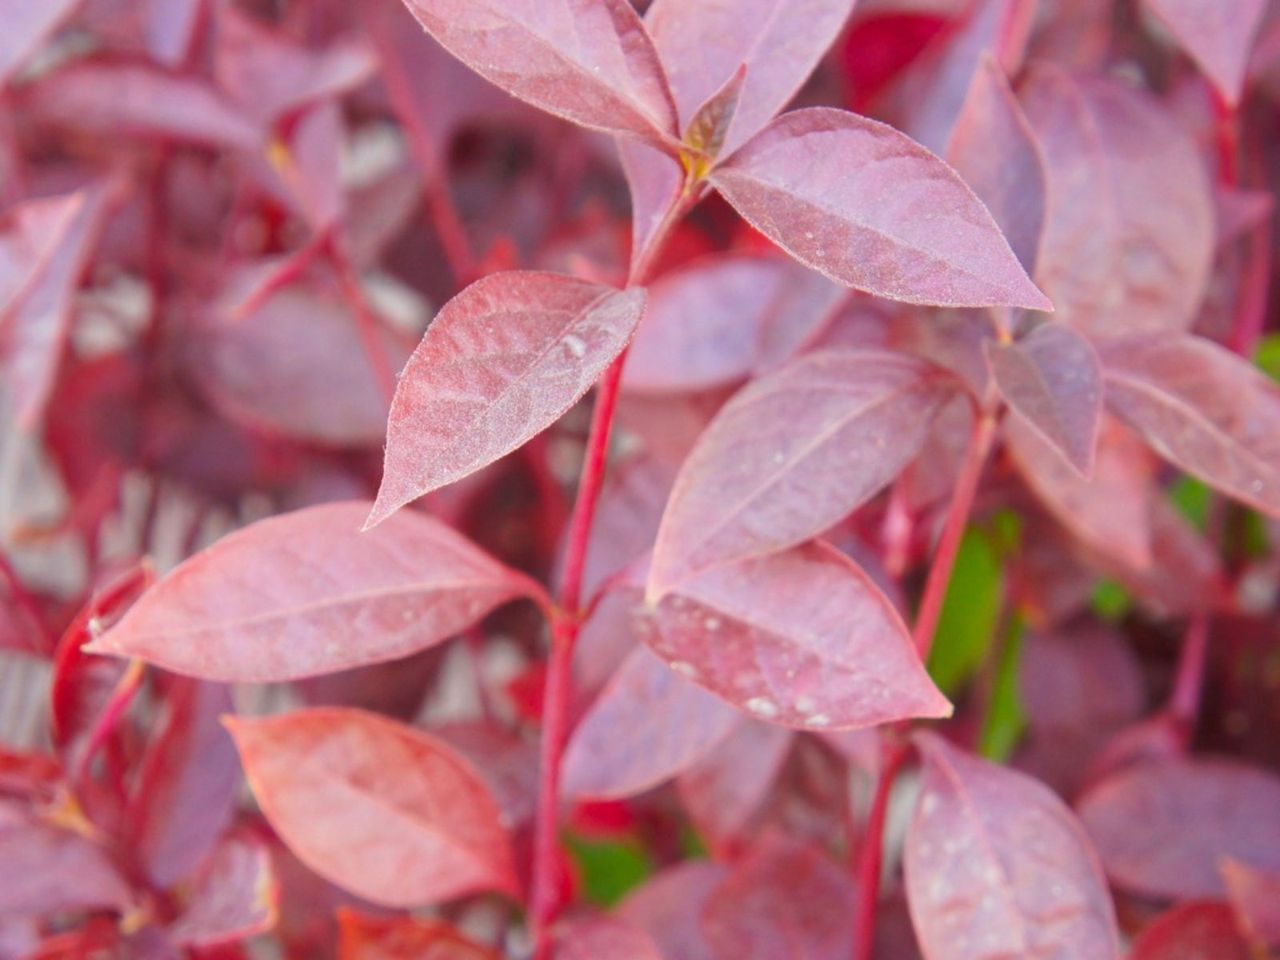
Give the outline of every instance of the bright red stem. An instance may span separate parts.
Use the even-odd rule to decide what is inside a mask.
[[[879,896],[879,883],[882,870],[884,829],[892,785],[911,751],[906,745],[885,743],[884,748],[884,760],[858,855],[855,912],[855,942],[853,960],[871,960],[874,951],[875,925]]]

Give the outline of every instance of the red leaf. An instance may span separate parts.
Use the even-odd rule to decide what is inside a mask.
[[[575,728],[564,753],[563,790],[569,797],[615,799],[637,794],[680,774],[725,738],[741,720],[737,712],[669,668],[643,646],[632,652]]]
[[[27,0],[3,0],[0,4],[0,20],[4,25],[4,30],[0,37],[0,87],[4,86],[11,76],[39,47],[44,41],[79,5],[80,0],[44,0],[35,4]]]
[[[1270,948],[1280,947],[1280,870],[1267,871],[1259,870],[1234,860],[1228,859],[1220,863],[1220,871],[1240,929],[1246,932],[1251,940]]]
[[[275,872],[268,847],[261,840],[247,834],[225,838],[193,879],[186,908],[168,928],[169,935],[178,945],[196,948],[206,948],[246,939],[270,929],[276,922],[278,893]]]
[[[1166,459],[1217,489],[1267,513],[1280,516],[1280,388],[1241,358],[1213,342],[1195,337],[1166,337],[1158,339],[1135,339],[1104,345],[1101,351],[1109,407],[1132,426]]]
[[[858,566],[827,543],[813,542],[783,552],[720,567],[690,579],[662,598],[643,623],[645,640],[673,669],[753,715],[781,725],[812,729],[865,727],[913,717],[948,717],[952,707],[927,677],[907,630],[893,606]]]
[[[337,960],[500,960],[497,954],[470,941],[444,921],[405,916],[385,917],[368,916],[344,908],[338,912],[340,936]]]
[[[1056,323],[1041,325],[1019,341],[1003,345],[989,340],[986,345],[988,359],[996,385],[1010,408],[1045,439],[1086,479],[1092,474],[1100,425],[1103,387],[1098,357],[1090,343],[1069,327]]]
[[[405,0],[406,5],[422,25],[440,44],[482,76],[509,93],[557,116],[617,135],[638,138],[669,149],[677,131],[675,107],[657,53],[637,14],[627,0],[592,0],[574,3],[552,0]]]
[[[1093,336],[1106,337],[1131,333],[1182,330],[1189,327],[1206,288],[1214,244],[1213,201],[1200,156],[1186,134],[1151,99],[1128,84],[1093,78],[1074,77],[1054,68],[1039,67],[1022,88],[1023,106],[1043,149],[1049,175],[1050,208],[1036,277],[1055,304],[1059,319]]]
[[[142,596],[118,625],[85,648],[91,652],[140,658],[174,671],[213,680],[257,682],[293,679],[404,657],[449,638],[501,604],[534,589],[528,581],[504,567],[434,518],[408,511],[382,529],[365,535],[357,531],[368,502],[355,501],[314,507],[264,520],[231,534],[179,566]]]
[[[904,857],[907,891],[912,918],[924,955],[932,960],[1002,960],[1013,957],[1105,960],[1121,956],[1111,898],[1085,833],[1073,814],[1047,787],[1031,778],[964,753],[929,733],[916,737],[924,759],[923,786],[908,833]]]
[[[238,747],[251,788],[268,820],[299,859],[324,878],[374,903],[398,907],[425,906],[488,889],[515,896],[518,891],[508,835],[500,821],[497,806],[477,774],[444,744],[420,731],[372,714],[343,708],[319,708],[267,718],[227,718],[226,722]]]
[[[1254,40],[1268,6],[1267,0],[1240,0],[1228,5],[1212,0],[1146,0],[1146,6],[1169,28],[1175,38],[1213,83],[1224,100],[1233,105],[1239,102],[1244,86]]]
[[[441,310],[406,366],[396,390],[389,421],[383,481],[366,527],[376,524],[413,499],[470,474],[515,449],[554,422],[579,400],[625,347],[644,311],[645,295],[641,288],[621,291],[553,273],[513,272],[491,275],[465,289]]]
[[[1211,901],[1194,901],[1182,904],[1165,913],[1146,928],[1133,944],[1128,960],[1249,960],[1255,956],[1240,934],[1230,907],[1225,904]]]
[[[710,945],[706,942],[702,924],[702,917],[707,901],[726,876],[726,868],[721,864],[706,860],[688,860],[657,873],[644,884],[630,893],[617,908],[617,915],[649,933],[660,950],[663,960],[714,960]]]
[[[689,577],[733,560],[779,550],[811,538],[852,512],[892,480],[921,447],[934,416],[954,394],[957,385],[940,370],[903,354],[852,350],[812,353],[747,386],[730,400],[702,434],[678,476],[658,534],[649,582],[650,596],[661,596]]]
[[[845,285],[892,299],[925,304],[959,306],[1013,305],[1049,311],[1053,307],[1026,275],[989,212],[952,169],[921,146],[887,125],[839,110],[812,108],[788,113],[773,122],[711,175],[711,182],[751,224],[806,265]]]
[[[553,960],[668,960],[661,956],[656,945],[645,932],[623,920],[610,918],[572,922],[559,932]]]
[[[1280,872],[1280,777],[1224,759],[1174,760],[1145,762],[1122,770],[1092,787],[1077,805],[1111,879],[1117,885],[1144,896],[1186,899],[1223,896],[1225,890],[1218,866],[1227,857],[1253,867]]]

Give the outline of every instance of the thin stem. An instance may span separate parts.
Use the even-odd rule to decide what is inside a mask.
[[[994,440],[996,424],[995,414],[988,408],[978,413],[962,467],[948,509],[943,529],[927,579],[914,630],[914,639],[922,660],[927,660],[934,637],[963,534],[969,519],[982,472]]]
[[[387,403],[391,404],[396,388],[396,372],[392,367],[380,333],[380,323],[365,295],[355,267],[343,246],[335,237],[331,237],[328,248],[337,270],[338,278],[343,297],[355,315],[357,328],[367,359]]]
[[[1199,712],[1207,662],[1209,632],[1208,627],[1209,619],[1207,613],[1202,611],[1193,615],[1188,625],[1179,657],[1174,687],[1167,709],[1184,744],[1188,743],[1194,730]]]
[[[875,937],[875,923],[879,898],[879,886],[882,867],[885,823],[893,783],[909,755],[910,748],[904,744],[884,742],[882,765],[858,856],[855,913],[855,939],[853,960],[872,960]]]

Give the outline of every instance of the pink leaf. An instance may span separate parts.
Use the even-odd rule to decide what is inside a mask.
[[[953,395],[957,385],[939,369],[905,355],[868,350],[834,350],[806,355],[741,390],[725,405],[701,436],[680,470],[658,534],[649,583],[650,596],[661,596],[686,578],[726,562],[779,550],[811,538],[852,512],[890,482],[920,449],[934,416]]]
[[[554,0],[404,0],[411,12],[440,44],[482,76],[509,93],[551,113],[588,127],[647,141],[669,150],[677,132],[675,107],[654,44],[628,0],[588,0],[584,3]]]
[[[1239,102],[1243,90],[1254,40],[1268,7],[1267,0],[1237,0],[1229,5],[1213,0],[1146,0],[1146,6],[1169,28],[1175,38],[1213,83],[1224,100],[1233,105]]]
[[[186,60],[204,12],[205,0],[145,0],[145,31],[147,47],[153,59],[168,67],[179,67]]]
[[[515,449],[554,422],[579,400],[625,347],[643,313],[646,293],[640,288],[621,291],[554,273],[510,272],[488,276],[463,290],[439,312],[403,372],[392,404],[382,485],[366,526],[373,526],[413,499],[470,474]]]
[[[806,265],[843,284],[887,298],[922,304],[960,306],[1012,305],[1050,311],[1052,305],[1029,279],[987,209],[949,166],[903,134],[882,123],[839,110],[814,108],[791,112],[774,121],[713,173],[710,181],[751,224]]]
[[[564,791],[568,796],[607,799],[631,796],[662,783],[688,768],[727,736],[740,721],[739,713],[670,669],[647,649],[640,646],[625,660],[614,677],[579,722],[565,749],[563,776]]]
[[[1101,351],[1109,408],[1136,429],[1161,456],[1212,486],[1266,513],[1280,516],[1280,388],[1241,358],[1209,340],[1189,336],[1125,341],[1104,345]]]
[[[1023,106],[1044,151],[1049,177],[1050,206],[1036,277],[1056,305],[1058,319],[1096,337],[1187,329],[1204,294],[1214,248],[1213,202],[1201,157],[1191,140],[1154,101],[1128,84],[1100,79],[1074,77],[1055,68],[1037,67],[1022,89]]]
[[[1120,954],[1115,916],[1107,887],[1086,836],[1075,816],[1048,788],[1029,777],[963,753],[931,733],[916,737],[924,759],[923,785],[909,829],[904,858],[908,899],[912,918],[924,955],[932,960],[1003,960],[1010,957],[1037,957],[1061,960],[1118,960]]]
[[[987,343],[987,355],[996,385],[1014,413],[1021,417],[1047,441],[1085,478],[1092,474],[1100,424],[1103,386],[1098,357],[1088,341],[1066,325],[1051,323],[1040,326],[1022,340],[1007,344]]]
[[[649,933],[660,950],[664,960],[714,960],[710,945],[706,942],[702,922],[702,915],[707,901],[726,876],[726,867],[710,860],[687,860],[659,872],[627,896],[617,908],[617,915]]]
[[[553,960],[665,960],[648,934],[624,920],[615,918],[600,918],[573,922],[567,925],[559,932]]]
[[[1123,769],[1088,790],[1077,806],[1114,884],[1144,896],[1162,898],[1221,897],[1225,891],[1218,864],[1226,857],[1256,868],[1280,871],[1280,777],[1229,760],[1176,760],[1147,762]]]
[[[812,729],[865,727],[912,717],[947,717],[952,707],[927,677],[907,630],[893,606],[857,565],[828,544],[813,542],[779,553],[722,566],[682,582],[678,589],[665,595],[643,623],[645,640],[673,669],[755,716],[782,725]]]
[[[1221,863],[1219,868],[1239,925],[1252,940],[1271,948],[1280,947],[1280,870],[1262,871],[1228,858]]]
[[[1166,912],[1147,927],[1133,944],[1128,960],[1248,960],[1257,956],[1241,936],[1230,907],[1222,903],[1202,900],[1181,904]]]
[[[477,774],[444,744],[420,731],[373,714],[343,708],[321,708],[261,719],[226,718],[255,796],[268,820],[299,859],[326,879],[374,903],[395,907],[423,907],[483,890],[517,894],[510,842],[496,805]]]
[[[4,23],[4,30],[0,32],[0,87],[4,86],[11,76],[39,47],[50,34],[79,6],[80,0],[44,0],[34,3],[29,0],[4,0],[0,5],[0,23]]]
[[[433,517],[407,512],[381,530],[362,535],[357,529],[368,502],[357,501],[314,507],[266,519],[231,534],[179,566],[143,595],[118,624],[86,648],[92,652],[141,658],[170,670],[214,680],[256,682],[295,679],[404,657],[442,641],[466,628],[495,607],[527,592],[531,585]]]
[[[269,848],[259,839],[250,835],[228,837],[221,842],[193,880],[186,908],[168,928],[168,933],[178,945],[196,948],[205,948],[242,940],[270,929],[275,924],[277,911],[277,882]]]

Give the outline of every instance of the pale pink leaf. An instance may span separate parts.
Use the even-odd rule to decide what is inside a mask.
[[[1134,942],[1127,960],[1255,960],[1261,955],[1252,951],[1240,933],[1230,907],[1220,901],[1196,900],[1177,905],[1148,925]]]
[[[147,48],[153,59],[168,67],[178,67],[186,60],[204,12],[205,0],[146,0],[144,25]]]
[[[1014,957],[1035,957],[1047,960],[1118,960],[1120,953],[1115,915],[1108,889],[1087,837],[1075,816],[1046,786],[1024,775],[965,753],[930,733],[916,737],[924,760],[923,785],[908,832],[904,860],[908,900],[912,918],[924,955],[932,960],[1003,960]]]
[[[628,186],[631,203],[631,246],[630,263],[632,269],[654,253],[653,245],[660,240],[664,224],[683,200],[684,172],[679,161],[641,141],[623,140],[618,143],[620,161]]]
[[[1280,870],[1259,870],[1235,860],[1227,859],[1220,864],[1220,871],[1239,925],[1254,941],[1272,948],[1280,947]]]
[[[1117,886],[1149,898],[1221,897],[1226,890],[1218,867],[1226,857],[1258,869],[1280,871],[1280,778],[1269,772],[1226,759],[1174,759],[1137,764],[1123,769],[1092,787],[1080,800],[1077,808],[1095,843],[1109,876]]]
[[[1268,0],[1236,0],[1230,4],[1217,0],[1145,0],[1146,5],[1168,28],[1180,44],[1215,86],[1225,101],[1233,105],[1239,102],[1244,86],[1254,41],[1268,7]]]
[[[888,484],[921,448],[933,418],[959,386],[940,369],[902,354],[868,350],[834,350],[808,354],[737,392],[699,438],[680,471],[659,530],[649,582],[651,596],[659,596],[690,576],[733,560],[779,550],[811,538],[846,516]]]
[[[1090,343],[1071,328],[1056,322],[1042,325],[1020,340],[1006,344],[987,341],[987,355],[994,380],[1002,396],[1013,412],[1021,417],[1047,441],[1085,478],[1092,474],[1101,419],[1103,386],[1098,357]]]
[[[501,89],[544,110],[590,128],[648,141],[670,150],[677,135],[676,109],[654,44],[628,0],[404,0],[425,30],[452,54]]]
[[[178,945],[196,948],[205,948],[242,940],[268,930],[275,924],[277,912],[277,881],[270,850],[261,839],[247,834],[229,836],[219,844],[191,882],[189,897],[185,908],[168,928],[169,935]]]
[[[726,877],[727,871],[723,865],[709,860],[686,860],[659,872],[629,894],[617,907],[616,914],[647,932],[661,951],[663,960],[715,960],[710,946],[706,941],[702,923],[702,915],[707,901]]]
[[[891,299],[942,306],[1018,306],[1050,311],[1052,305],[1029,279],[988,210],[948,164],[890,126],[847,112],[824,107],[790,112],[774,121],[710,175],[711,182],[752,225],[808,266],[845,285]]]
[[[481,891],[518,894],[509,838],[494,800],[476,772],[443,743],[425,733],[374,714],[343,708],[322,708],[257,719],[226,719],[239,750],[249,784],[267,819],[298,858],[322,877],[371,902],[394,907],[422,907]]]
[[[377,524],[400,507],[422,495],[468,475],[507,454],[556,421],[585,394],[627,344],[644,311],[645,293],[641,287],[622,291],[558,274],[534,272],[510,272],[491,275],[467,287],[440,311],[405,368],[396,391],[389,420],[383,480],[366,526]]]
[[[813,729],[866,727],[913,717],[948,717],[952,707],[927,676],[907,630],[892,604],[857,565],[830,545],[815,541],[778,553],[721,566],[686,580],[665,596],[640,621],[644,641],[676,671],[756,717],[786,726]]]
[[[668,960],[660,954],[656,945],[647,933],[623,919],[608,917],[572,922],[566,925],[558,932],[553,956],[554,960]]]
[[[500,604],[527,593],[531,585],[436,519],[407,511],[379,530],[362,535],[358,527],[369,503],[354,501],[309,508],[263,520],[231,534],[183,563],[147,591],[116,626],[85,648],[91,651],[143,659],[170,670],[214,680],[245,682],[282,681],[405,657],[454,636]]]
[[[566,747],[563,763],[563,791],[571,797],[611,799],[636,795],[679,774],[724,740],[741,720],[739,712],[679,675],[642,645],[633,651],[578,723]]]
[[[4,0],[0,5],[0,21],[5,27],[0,32],[0,87],[4,86],[10,77],[59,25],[64,20],[79,6],[81,0],[41,0],[37,3],[30,0]]]

